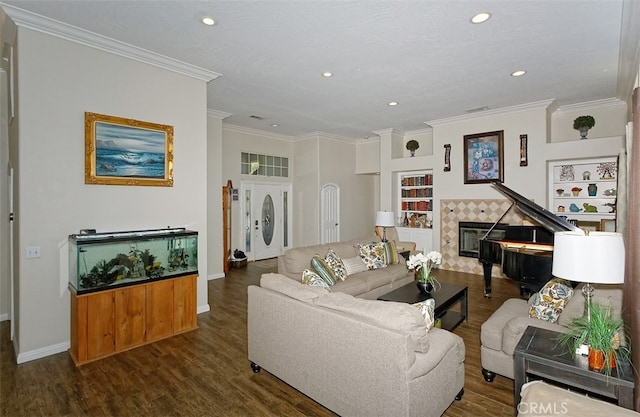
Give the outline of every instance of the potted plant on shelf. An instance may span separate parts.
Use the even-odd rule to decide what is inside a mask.
[[[604,306],[598,303],[591,303],[589,315],[576,318],[565,326],[568,331],[561,336],[560,341],[568,347],[574,356],[581,345],[589,345],[589,357],[588,362],[591,369],[604,372],[609,376],[612,369],[616,367],[616,362],[630,360],[630,347],[622,342],[625,338],[624,323],[622,319],[613,317],[610,306]]]
[[[573,123],[573,128],[580,131],[581,139],[586,139],[588,130],[594,126],[595,126],[595,120],[592,116],[588,115],[583,115],[585,116],[580,116],[575,119]]]
[[[417,285],[420,290],[424,292],[429,292],[433,290],[439,290],[441,286],[436,277],[430,274],[432,269],[438,267],[442,261],[442,255],[436,251],[432,251],[425,255],[421,252],[409,256],[409,260],[406,262],[408,270],[413,270],[417,281]]]
[[[419,142],[415,140],[411,139],[413,140],[409,140],[406,144],[406,150],[407,148],[410,152],[412,158],[415,154],[415,152],[419,147]]]

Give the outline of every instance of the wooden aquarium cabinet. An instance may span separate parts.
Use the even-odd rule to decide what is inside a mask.
[[[180,277],[147,282],[134,285],[78,295],[71,285],[71,340],[69,353],[77,366],[127,350],[192,330],[197,329],[196,301],[197,285],[197,275],[189,275]]]

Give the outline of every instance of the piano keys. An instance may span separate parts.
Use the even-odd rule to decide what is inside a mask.
[[[540,226],[508,226],[503,240],[492,240],[488,238],[493,227],[479,241],[479,260],[483,265],[483,272],[485,284],[485,297],[489,298],[491,294],[491,272],[493,264],[500,264],[505,275],[510,278],[520,282],[521,294],[538,291],[542,286],[552,278],[553,237],[555,232],[562,231],[582,231],[578,227],[564,219],[559,217],[500,183],[493,181],[492,186],[512,200],[515,207]],[[499,224],[506,212],[494,225]]]

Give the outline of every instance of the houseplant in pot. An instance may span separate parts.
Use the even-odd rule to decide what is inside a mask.
[[[589,345],[589,368],[598,371],[604,371],[607,376],[611,374],[611,369],[615,368],[617,362],[630,360],[630,347],[625,343],[624,321],[620,318],[614,318],[611,311],[611,306],[604,306],[598,303],[591,303],[588,315],[575,318],[565,326],[568,331],[561,336],[560,341],[568,347],[573,355],[581,345]]]
[[[585,116],[580,116],[575,119],[573,123],[573,128],[580,131],[581,139],[586,139],[588,130],[594,126],[595,126],[595,120],[592,116],[588,115],[583,115]]]
[[[415,140],[412,139],[407,142],[405,146],[409,150],[412,157],[415,155],[415,151],[419,148],[419,142]]]
[[[438,267],[442,261],[442,255],[436,251],[432,251],[427,254],[419,253],[409,256],[409,260],[406,262],[408,270],[413,270],[416,278],[418,288],[424,292],[429,292],[433,290],[438,290],[442,287],[435,276],[431,275],[431,270]]]

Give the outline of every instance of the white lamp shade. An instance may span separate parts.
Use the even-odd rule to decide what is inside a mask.
[[[552,274],[557,277],[579,282],[610,284],[624,283],[625,251],[622,234],[606,232],[591,232],[587,235],[576,232],[557,232],[554,236],[554,245]]]
[[[391,227],[395,225],[395,217],[393,212],[385,211],[378,211],[376,217],[376,221],[375,225],[377,226],[386,227]]]

